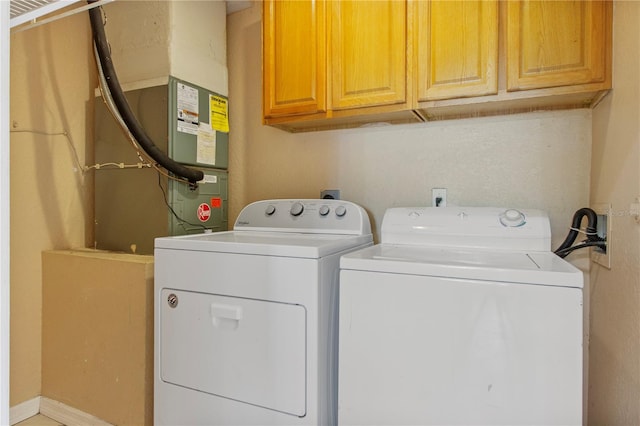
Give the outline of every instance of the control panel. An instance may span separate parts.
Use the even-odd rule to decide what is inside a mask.
[[[550,251],[550,224],[547,214],[539,210],[507,208],[481,207],[417,207],[415,208],[394,208],[386,210],[381,229],[381,242],[388,244],[406,244],[441,247],[478,248],[490,248],[510,250]]]
[[[250,204],[243,209],[239,215],[234,226],[234,230],[250,230],[276,232],[332,233],[361,235],[370,234],[370,222],[367,214],[363,208],[351,202],[342,200],[320,199],[284,200],[264,200]]]

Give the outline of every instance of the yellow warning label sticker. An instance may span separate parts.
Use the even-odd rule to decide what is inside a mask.
[[[210,101],[210,122],[211,128],[215,129],[215,130],[227,133],[229,132],[228,109],[228,100],[221,96],[214,95],[210,95],[209,99]]]

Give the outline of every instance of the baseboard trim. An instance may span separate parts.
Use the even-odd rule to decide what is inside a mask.
[[[43,415],[67,426],[84,426],[88,425],[99,426],[114,426],[109,423],[90,414],[81,411],[65,404],[45,397],[41,397],[40,400],[39,412]]]
[[[14,425],[20,422],[36,415],[40,412],[40,401],[41,397],[38,396],[30,400],[23,402],[12,407],[10,407],[10,411],[9,415],[10,419],[10,425]]]

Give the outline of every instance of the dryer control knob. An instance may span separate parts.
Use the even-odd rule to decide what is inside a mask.
[[[326,216],[329,214],[330,210],[330,208],[326,205],[322,205],[319,210],[319,214],[322,216]]]
[[[268,216],[270,216],[274,214],[276,210],[275,206],[273,205],[268,205],[265,210],[265,214]]]
[[[500,216],[500,221],[503,226],[508,227],[517,227],[521,226],[525,224],[525,217],[523,213],[518,210],[514,209],[508,209],[503,212]]]
[[[336,216],[340,217],[344,217],[346,215],[347,211],[345,206],[341,205],[336,208]]]
[[[292,206],[290,210],[290,214],[295,217],[299,216],[303,213],[304,209],[304,208],[303,204],[299,202],[295,202]]]

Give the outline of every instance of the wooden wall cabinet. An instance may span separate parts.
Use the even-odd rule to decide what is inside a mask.
[[[408,66],[411,44],[407,42],[409,19],[407,1],[387,0],[366,1],[350,0],[333,1],[311,0],[264,0],[263,5],[263,107],[264,123],[291,131],[316,130],[327,128],[352,127],[378,121],[395,123],[418,122],[423,121],[413,112],[412,67]]]
[[[274,117],[316,113],[326,111],[326,13],[324,1],[265,1],[263,5],[263,112],[265,117]]]
[[[407,99],[407,62],[407,14],[405,1],[332,1],[329,37],[332,87],[331,106],[333,110],[337,110],[365,106],[373,106],[405,103]]]
[[[443,0],[445,1],[420,1],[416,3],[417,13],[416,32],[417,38],[415,50],[418,64],[418,101],[424,101],[496,94],[498,90],[498,1]]]
[[[605,82],[606,75],[606,60],[605,31],[607,27],[607,14],[605,9],[611,5],[596,1],[521,1],[507,3],[507,90],[512,91]]]
[[[460,92],[449,91],[441,94],[426,96],[421,92],[416,110],[426,120],[433,120],[514,113],[541,110],[594,107],[611,88],[612,20],[612,1],[550,0],[511,0],[507,1],[496,1],[498,22],[497,91],[474,94],[470,87],[464,88],[465,84],[453,82],[453,88]],[[477,75],[484,71],[490,76],[495,64],[488,59],[485,67],[479,65]],[[493,30],[488,26],[477,33],[486,35]],[[464,14],[468,18],[473,2],[465,7]],[[420,24],[428,23],[437,19],[432,16],[428,19],[421,19]],[[477,5],[478,10],[472,17],[487,13]],[[470,79],[481,86],[482,78],[475,77]],[[430,34],[433,44],[438,32]],[[463,41],[463,51],[469,42]],[[483,1],[483,8],[489,7]]]
[[[263,24],[264,98],[264,123],[292,131],[304,131],[357,126],[377,122],[402,123],[523,112],[536,110],[594,107],[611,88],[612,6],[611,1],[533,0],[506,1],[490,0],[397,0],[371,1],[265,0]]]

